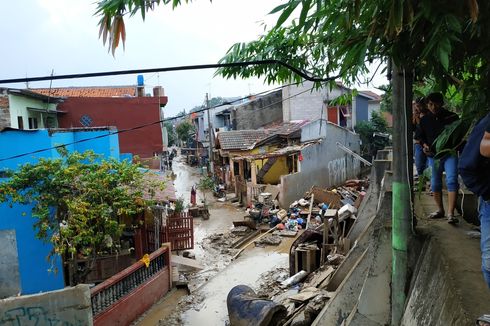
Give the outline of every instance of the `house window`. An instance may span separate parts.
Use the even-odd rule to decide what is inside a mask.
[[[24,128],[23,122],[23,118],[22,116],[18,116],[17,118],[18,122],[18,128],[19,130],[23,130]]]
[[[38,127],[38,123],[37,118],[29,117],[28,119],[29,129],[37,129]]]
[[[287,159],[286,164],[287,162],[288,172],[289,174],[298,172],[298,155],[294,154],[287,157]]]

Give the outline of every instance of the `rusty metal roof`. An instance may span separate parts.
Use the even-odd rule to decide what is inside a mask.
[[[232,159],[236,161],[241,160],[255,160],[275,157],[286,156],[292,154],[299,153],[303,149],[307,147],[321,143],[321,140],[315,140],[299,145],[292,145],[277,149],[271,152],[262,154],[242,155],[234,156]]]

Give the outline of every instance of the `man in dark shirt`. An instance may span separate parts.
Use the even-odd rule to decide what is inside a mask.
[[[436,139],[442,132],[446,126],[459,119],[456,114],[447,110],[443,106],[443,97],[441,93],[432,93],[427,96],[427,105],[430,112],[421,119],[416,131],[415,139],[419,141],[429,159],[429,165],[431,168],[431,189],[434,195],[434,199],[438,207],[437,211],[429,215],[431,219],[445,217],[445,212],[442,197],[442,175],[445,170],[446,174],[446,182],[448,193],[448,204],[447,221],[452,224],[457,223],[458,219],[454,217],[454,213],[458,189],[458,175],[457,171],[458,159],[455,155],[447,155],[436,161],[433,157],[435,152],[434,143]]]
[[[490,289],[490,200],[481,195],[479,209],[480,217],[481,243],[482,265],[482,270],[486,283]],[[488,123],[484,134],[480,144],[480,154],[485,157],[490,158],[490,123]],[[478,325],[486,325],[490,324],[490,314],[486,314],[478,318]],[[482,182],[489,182],[483,178],[482,177]]]

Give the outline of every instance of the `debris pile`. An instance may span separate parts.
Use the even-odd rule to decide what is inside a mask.
[[[277,269],[261,277],[265,280],[259,287],[257,294],[265,299],[271,300],[286,308],[287,315],[280,324],[285,325],[310,325],[333,294],[327,291],[327,286],[336,269],[343,261],[350,248],[350,244],[347,235],[356,218],[357,211],[365,194],[368,184],[368,180],[349,180],[342,186],[331,189],[324,189],[315,186],[303,197],[294,202],[288,209],[270,210],[268,215],[270,226],[276,228],[273,235],[278,235],[282,232],[297,232],[302,229],[306,230],[296,239],[291,248],[289,273]],[[257,215],[263,215],[261,210],[255,206],[249,211],[258,210]]]
[[[268,224],[271,228],[276,226],[277,230],[274,234],[285,236],[295,236],[299,230],[306,229],[314,229],[323,224],[323,217],[327,209],[339,209],[339,214],[340,222],[348,219],[355,220],[357,211],[365,194],[369,181],[367,180],[349,180],[342,186],[330,189],[325,189],[314,186],[303,197],[292,203],[288,209],[279,209],[277,202],[273,197],[271,193],[261,193],[251,207],[247,208],[248,218],[258,224]]]

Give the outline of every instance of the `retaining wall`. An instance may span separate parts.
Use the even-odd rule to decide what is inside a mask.
[[[7,298],[0,301],[0,326],[15,325],[30,326],[39,325],[88,326],[93,325],[90,295],[90,291],[88,285],[76,285],[78,286],[39,294]]]

